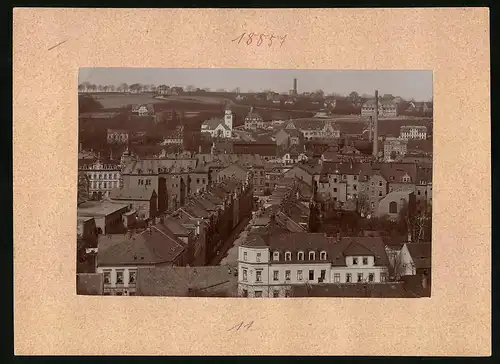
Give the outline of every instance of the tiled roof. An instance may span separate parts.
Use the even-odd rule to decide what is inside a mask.
[[[324,128],[326,122],[325,120],[311,119],[305,118],[303,119],[298,119],[292,120],[287,123],[285,127],[285,131],[289,131],[286,128],[289,124],[293,124],[297,129],[298,130],[320,130]]]
[[[76,282],[77,290],[77,295],[102,295],[103,291],[104,281],[102,273],[78,273],[77,276],[77,284]]]
[[[176,296],[185,297],[193,295],[200,296],[219,296],[224,297],[237,295],[237,277],[234,273],[234,268],[229,270],[227,266],[207,266],[205,267],[182,267],[142,268],[138,269],[137,278],[136,295],[149,296]]]
[[[339,162],[341,163],[333,162],[329,162],[325,161],[322,165],[321,174],[337,174],[356,175],[360,174],[363,167],[363,163],[359,163]]]
[[[328,238],[325,234],[319,233],[294,233],[288,232],[266,236],[264,240],[245,242],[241,246],[264,247],[268,246],[271,252],[278,251],[282,253],[288,251],[292,253],[292,258],[291,262],[297,261],[297,252],[302,251],[305,253],[305,261],[308,261],[308,251],[316,251],[316,257],[315,261],[320,261],[320,251],[328,252],[326,262],[330,262],[336,266],[346,266],[345,257],[351,255],[370,255],[375,257],[375,266],[388,266],[389,262],[383,240],[379,237],[342,237],[339,241],[332,238]]]
[[[229,130],[229,129],[222,118],[213,118],[203,122],[202,126],[207,126],[207,130],[212,130],[216,129],[218,125],[222,125],[225,129]]]
[[[407,247],[414,263],[417,269],[427,269],[431,268],[431,243],[407,243]]]
[[[108,201],[104,201],[87,201],[82,203],[78,205],[77,212],[77,216],[106,216],[120,210],[129,208],[127,204],[120,203]]]
[[[116,188],[111,191],[109,198],[115,200],[133,200],[148,201],[156,194],[154,189],[146,188],[130,188],[124,187],[122,188]]]
[[[150,173],[154,174],[171,171],[175,170],[177,172],[194,170],[197,166],[197,159],[193,158],[180,158],[178,159],[142,159],[131,163],[124,169],[123,174],[150,174]]]
[[[139,234],[129,237],[124,237],[122,243],[116,244],[103,251],[98,250],[98,266],[119,266],[132,264],[135,265],[141,265],[167,263],[175,260],[185,249],[184,245],[180,240],[173,238],[154,226]]]

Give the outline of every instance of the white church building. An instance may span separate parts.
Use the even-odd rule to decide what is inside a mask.
[[[225,110],[224,118],[214,118],[207,120],[202,123],[201,130],[202,133],[209,133],[212,138],[224,138],[228,139],[232,137],[233,123],[233,118],[234,116],[229,106]]]

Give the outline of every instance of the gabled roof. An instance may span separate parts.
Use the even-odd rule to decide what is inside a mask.
[[[355,241],[352,241],[343,252],[344,256],[374,256],[375,254],[370,250],[366,247]]]
[[[214,130],[220,125],[222,125],[225,129],[229,130],[228,126],[227,126],[222,118],[212,118],[208,120],[207,120],[202,123],[202,126],[206,126],[208,130]]]
[[[427,269],[431,268],[431,243],[408,243],[406,245],[411,256],[414,264],[417,269]]]
[[[129,237],[123,237],[123,241],[110,247],[103,251],[98,250],[98,266],[144,265],[166,263],[174,261],[185,249],[184,244],[179,240],[170,236],[154,226],[139,234]]]

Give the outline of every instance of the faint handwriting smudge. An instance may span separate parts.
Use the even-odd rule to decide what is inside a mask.
[[[63,41],[49,48],[48,51],[49,51],[65,43],[66,42],[68,41],[66,40]]]

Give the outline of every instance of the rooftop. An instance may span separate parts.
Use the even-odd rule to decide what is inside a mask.
[[[144,187],[145,188],[138,188],[136,187],[132,188],[128,188],[124,187],[122,188],[116,188],[111,191],[109,198],[116,200],[132,200],[149,201],[152,197],[156,195],[155,191],[152,189]]]
[[[120,210],[127,210],[129,205],[125,204],[108,201],[86,201],[77,206],[77,216],[81,217],[103,216],[107,216]]]
[[[206,266],[202,267],[176,267],[154,268],[139,268],[137,275],[136,295],[149,296],[178,296],[182,297],[195,296],[230,297],[237,295],[237,277],[235,274],[235,269],[224,266]]]

